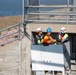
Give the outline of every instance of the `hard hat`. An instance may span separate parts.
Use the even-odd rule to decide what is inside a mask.
[[[43,31],[42,30],[41,28],[37,28],[38,33],[39,31]]]
[[[66,28],[65,27],[61,27],[61,32],[64,33],[66,32]]]
[[[51,28],[47,28],[46,32],[47,31],[48,32],[52,32],[52,29]]]

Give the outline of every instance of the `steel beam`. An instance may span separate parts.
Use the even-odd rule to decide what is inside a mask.
[[[34,6],[36,5],[32,6],[34,5],[28,5],[30,6],[25,5],[25,7],[34,8],[52,8],[50,7],[55,8],[67,8],[67,5],[44,5]],[[69,4],[69,8],[76,8],[76,6],[70,5]]]

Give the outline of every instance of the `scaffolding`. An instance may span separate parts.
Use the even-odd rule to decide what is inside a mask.
[[[56,0],[58,1],[54,0],[49,0],[51,1],[47,0],[23,0],[23,23],[36,22],[36,23],[39,22],[37,23],[42,22],[42,23],[47,22],[56,23],[60,23],[71,24],[69,23],[74,24],[76,23],[76,0],[67,0],[61,1],[63,0]]]

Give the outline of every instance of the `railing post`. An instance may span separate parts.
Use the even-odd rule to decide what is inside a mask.
[[[0,39],[2,39],[15,34],[17,33],[17,36],[19,37],[15,38],[6,40],[6,42],[1,43],[0,46],[1,46],[8,43],[13,41],[16,40],[20,39],[20,23],[16,24],[12,26],[5,28],[1,30],[0,29],[0,33],[7,30],[12,28],[17,27],[17,31],[10,33],[0,36]]]
[[[20,39],[20,22],[19,24],[18,35],[18,39]]]
[[[69,15],[68,17],[69,9],[69,0],[67,0],[67,25],[69,22]]]

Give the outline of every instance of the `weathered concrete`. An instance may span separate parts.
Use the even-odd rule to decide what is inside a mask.
[[[20,58],[19,42],[18,41],[14,41],[14,42],[10,44],[10,42],[8,45],[1,47],[0,48],[0,75],[14,75],[12,74],[16,75],[16,72],[18,75],[19,71],[18,73],[19,70]]]
[[[65,27],[68,34],[69,33],[76,33],[76,25],[70,24],[52,24],[54,23],[50,24],[52,23],[47,23],[43,24],[42,22],[42,24],[38,23],[31,23],[27,25],[29,28],[27,28],[31,31],[37,31],[35,30],[39,27],[41,27],[43,31],[47,31],[45,30],[49,27],[52,28],[52,32],[60,32],[61,27]]]
[[[26,55],[26,51],[25,46],[26,48],[25,44],[25,37],[22,41],[23,41],[24,41],[22,44],[22,54],[21,53],[21,41],[15,41],[4,46],[0,47],[0,75],[20,75],[21,73],[21,67],[20,66],[22,62],[22,75],[25,75],[25,64],[26,60],[25,62]],[[22,56],[21,58],[21,54]]]
[[[30,55],[30,50],[31,38],[30,40],[31,36],[31,31],[36,31],[37,28],[40,27],[44,30],[42,31],[46,31],[46,28],[51,27],[55,33],[56,31],[59,32],[61,27],[63,26],[66,27],[67,31],[67,32],[71,33],[69,32],[76,33],[76,28],[75,30],[76,26],[76,25],[69,25],[69,27],[68,29],[68,25],[62,25],[58,26],[56,23],[56,25],[48,24],[32,24],[34,25],[29,24],[29,26],[28,24],[26,28],[27,30],[28,37],[25,36],[22,40],[22,42],[20,41],[15,41],[4,46],[0,47],[0,75],[20,75],[20,73],[21,75],[31,75],[31,71],[30,64],[31,61],[30,58],[31,60]],[[76,70],[76,66],[72,66],[73,69]],[[21,69],[19,68],[22,67],[22,74],[21,73]],[[21,42],[22,44],[22,52],[21,49]],[[22,66],[19,65],[22,64]],[[21,56],[22,54],[22,58]]]

